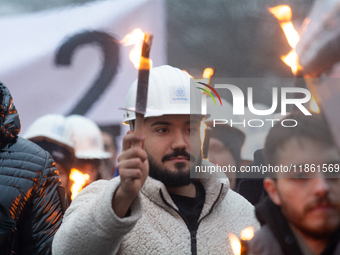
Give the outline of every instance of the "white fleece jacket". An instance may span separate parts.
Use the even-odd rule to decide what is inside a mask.
[[[117,217],[112,208],[112,198],[120,183],[120,178],[118,177],[109,181],[101,180],[93,183],[80,192],[66,212],[61,226],[55,235],[52,248],[52,254],[57,255],[129,254],[192,254],[190,233],[184,221],[176,211],[178,209],[172,200],[164,185],[155,179],[148,177],[141,191],[131,206],[131,216],[123,218]],[[209,179],[200,179],[206,191],[206,200],[200,216],[201,221],[196,234],[197,246],[197,254],[232,254],[228,234],[231,232],[239,236],[241,230],[252,225],[256,230],[260,229],[254,213],[254,208],[246,199],[229,189],[229,181],[225,178],[211,178]]]

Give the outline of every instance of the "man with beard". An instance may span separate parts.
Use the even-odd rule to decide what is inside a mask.
[[[248,226],[259,227],[254,215],[253,206],[242,197],[229,189],[229,181],[222,172],[223,178],[202,178],[190,179],[190,170],[197,166],[213,166],[209,162],[202,160],[200,146],[200,125],[203,118],[200,107],[201,93],[195,88],[190,92],[190,78],[184,71],[168,66],[163,66],[150,70],[147,107],[145,118],[140,130],[135,130],[135,115],[134,111],[137,89],[137,80],[130,89],[127,98],[125,117],[125,123],[129,123],[131,130],[124,136],[122,150],[118,158],[118,168],[120,176],[109,181],[99,181],[90,185],[81,192],[73,202],[66,214],[61,228],[54,239],[53,254],[209,254],[232,254],[228,236],[230,232],[239,235],[242,230]]]
[[[249,254],[259,254],[263,255],[276,254],[340,254],[340,185],[339,172],[340,156],[322,116],[318,115],[310,116],[295,113],[286,118],[297,120],[298,125],[294,128],[284,127],[279,123],[272,128],[267,137],[264,151],[266,163],[272,166],[291,166],[291,171],[274,173],[273,178],[264,179],[264,186],[269,195],[256,208],[256,215],[263,227],[255,235],[251,242]]]

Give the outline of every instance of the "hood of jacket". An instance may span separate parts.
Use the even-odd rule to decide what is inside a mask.
[[[17,137],[20,131],[21,127],[19,116],[15,107],[13,103],[13,99],[8,89],[4,84],[0,83],[0,116],[1,114],[0,123],[0,147],[3,147],[9,143],[14,142]]]

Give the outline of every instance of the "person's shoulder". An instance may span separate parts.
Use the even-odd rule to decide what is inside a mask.
[[[231,189],[229,189],[226,197],[225,198],[225,202],[234,206],[238,206],[251,209],[254,210],[254,206],[245,198],[236,192]]]
[[[119,186],[120,182],[120,178],[119,176],[109,180],[98,180],[94,182],[93,182],[80,191],[79,193],[72,202],[70,206],[67,210],[65,216],[65,217],[72,213],[74,211],[79,209],[77,208],[81,208],[85,205],[87,205],[95,201],[102,201],[103,197],[102,197],[107,190],[111,189],[115,189]]]
[[[21,153],[26,154],[30,154],[35,155],[38,157],[44,158],[49,157],[49,153],[36,144],[26,139],[19,136],[16,140],[9,148],[8,146],[8,151]]]
[[[102,191],[106,189],[111,185],[116,187],[117,186],[120,184],[120,178],[119,176],[109,180],[105,180],[101,179],[93,182],[80,191],[75,200],[75,201],[80,199],[81,198],[86,197],[95,196]]]
[[[242,218],[244,222],[242,223],[246,223],[255,227],[255,230],[259,229],[260,227],[258,220],[256,219],[254,206],[247,200],[243,197],[237,193],[230,189],[229,189],[227,194],[224,200],[229,216],[234,219],[238,219]]]
[[[51,166],[53,162],[51,155],[40,147],[32,142],[25,139],[21,137],[17,137],[15,141],[6,145],[6,146],[2,148],[0,153],[2,158],[6,162],[10,162],[11,166],[8,166],[14,168],[19,169],[36,172],[42,171],[42,169],[46,168]]]
[[[268,255],[275,254],[279,255],[283,254],[283,253],[278,242],[275,238],[269,227],[265,224],[260,230],[256,231],[254,237],[249,241],[248,246],[249,254],[254,255],[260,254],[263,255]]]

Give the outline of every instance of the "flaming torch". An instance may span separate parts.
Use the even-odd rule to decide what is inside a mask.
[[[247,228],[242,230],[241,233],[241,241],[239,240],[237,236],[232,233],[229,233],[229,236],[230,242],[234,255],[247,255],[248,251],[248,242],[253,238],[254,234],[254,228],[252,227],[247,227]]]
[[[86,183],[87,179],[88,181],[90,177],[88,174],[84,174],[78,170],[74,168],[72,168],[69,176],[70,180],[71,180],[74,182],[71,187],[71,191],[72,193],[71,198],[72,202],[77,195],[83,188]]]
[[[133,49],[131,50],[129,54],[129,58],[133,64],[136,69],[140,68],[141,61],[142,55],[141,57],[142,47],[144,42],[145,34],[140,28],[136,28],[138,29],[134,29],[131,33],[126,35],[126,36],[119,42],[123,44],[123,46],[127,46],[134,45]],[[153,60],[149,59],[150,68],[152,68],[152,61]]]
[[[141,56],[138,75],[137,94],[136,101],[136,109],[135,132],[142,133],[142,126],[146,110],[147,102],[148,86],[149,72],[151,67],[149,57],[153,36],[153,34],[145,33],[144,39],[142,47]]]
[[[287,55],[283,56],[281,56],[281,60],[287,65],[290,66],[292,71],[294,75],[297,75],[297,72],[301,70],[301,66],[299,65],[297,52],[296,54],[295,50],[296,46],[300,38],[291,21],[292,16],[292,12],[290,7],[286,5],[282,5],[271,8],[269,8],[269,12],[270,12],[277,18],[282,29],[285,34],[286,37],[288,42],[292,49]]]
[[[153,36],[152,34],[147,32],[143,33],[141,29],[136,29],[122,39],[121,43],[124,43],[124,46],[135,45],[129,55],[130,60],[134,63],[134,67],[138,69],[138,77],[137,92],[135,112],[136,114],[135,126],[134,128],[135,132],[140,134],[143,133],[142,128],[143,121],[146,110],[147,102],[148,86],[149,72],[152,67],[152,62],[149,57]]]
[[[208,151],[210,138],[212,130],[213,129],[209,127],[203,122],[202,121],[200,128],[201,144],[201,148],[203,160],[208,158]],[[214,73],[214,69],[208,67],[203,71],[202,78],[200,79],[196,79],[192,76],[185,70],[182,71],[184,71],[192,78],[195,80],[196,83],[202,83],[209,84],[210,82],[210,80]],[[208,92],[209,90],[211,89],[207,88]],[[205,93],[207,92],[202,92]]]
[[[298,33],[295,29],[291,20],[292,16],[292,12],[290,7],[286,5],[282,5],[267,9],[278,19],[278,20],[281,27],[286,37],[288,42],[292,49],[287,55],[281,56],[281,60],[287,65],[291,68],[292,72],[295,76],[295,87],[305,87],[305,81],[309,83],[310,79],[308,78],[304,80],[298,78],[303,78],[303,69],[299,62],[298,56],[295,50],[296,46],[300,39],[300,37]],[[312,93],[312,98],[310,102],[309,109],[316,113],[320,113],[320,110],[317,104],[316,99],[314,95],[316,93]],[[309,86],[310,89],[313,90],[313,86]],[[294,94],[295,98],[297,98],[297,94]]]

